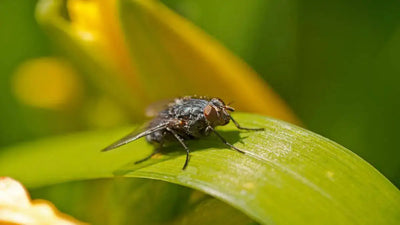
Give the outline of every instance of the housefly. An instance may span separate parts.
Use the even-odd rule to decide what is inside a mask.
[[[182,145],[186,152],[186,160],[183,166],[183,170],[187,167],[190,156],[190,151],[184,141],[191,139],[196,139],[201,138],[213,133],[227,146],[243,154],[244,152],[226,141],[224,137],[215,130],[215,127],[227,125],[231,120],[239,130],[261,131],[265,128],[248,128],[240,126],[229,113],[235,110],[218,98],[182,97],[184,98],[177,98],[173,101],[167,104],[164,109],[158,112],[154,119],[149,122],[145,129],[134,132],[117,141],[101,151],[108,151],[116,148],[143,137],[150,143],[156,146],[154,152],[145,158],[134,163],[136,164],[145,161],[161,151],[162,148],[166,143],[176,141]]]

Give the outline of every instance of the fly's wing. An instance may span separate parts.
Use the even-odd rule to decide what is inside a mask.
[[[103,149],[102,152],[108,151],[116,148],[136,140],[142,137],[146,136],[150,134],[164,129],[167,127],[167,123],[162,123],[152,127],[147,127],[143,126],[143,127],[138,129],[119,140],[115,142],[109,146]]]
[[[167,108],[169,105],[174,103],[175,99],[168,99],[159,101],[156,102],[151,104],[146,108],[145,113],[146,116],[151,118],[157,116],[159,112]]]

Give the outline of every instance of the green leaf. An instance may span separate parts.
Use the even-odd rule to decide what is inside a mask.
[[[244,114],[234,114],[237,120],[246,126],[267,128],[262,132],[240,132],[232,125],[219,128],[220,133],[236,146],[245,150],[247,154],[241,154],[226,148],[217,138],[212,136],[203,140],[188,141],[188,145],[193,151],[190,163],[185,172],[181,169],[185,159],[184,153],[178,145],[169,146],[162,156],[158,155],[145,163],[134,165],[133,162],[144,157],[152,151],[152,147],[142,139],[110,152],[103,153],[99,151],[108,144],[128,132],[130,129],[85,133],[50,139],[8,148],[0,152],[0,174],[14,177],[30,187],[48,185],[66,181],[110,177],[116,174],[121,176],[151,178],[179,184],[203,191],[239,209],[258,222],[265,224],[397,224],[400,219],[400,191],[375,169],[357,156],[339,145],[309,131],[283,122],[260,116]]]
[[[148,179],[98,179],[84,181],[70,182],[33,189],[29,190],[33,199],[45,199],[51,201],[59,210],[83,221],[89,221],[93,224],[99,225],[114,224],[144,224],[148,225],[171,224],[177,225],[182,224],[208,224],[221,225],[226,224],[235,225],[254,224],[250,218],[239,211],[224,203],[201,192],[185,187],[165,182]]]

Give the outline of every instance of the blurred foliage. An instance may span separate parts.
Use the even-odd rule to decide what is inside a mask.
[[[46,135],[52,132],[44,117],[46,113],[31,109],[18,103],[12,94],[11,83],[12,76],[18,65],[24,61],[30,58],[46,55],[50,53],[48,46],[48,40],[39,29],[33,17],[34,13],[35,1],[13,0],[0,1],[0,62],[0,108],[0,123],[3,129],[0,130],[0,144],[2,146],[24,140],[31,139],[35,137]],[[54,118],[47,117],[46,119],[54,121]]]
[[[67,1],[65,6],[63,0],[43,0],[38,3],[36,14],[39,22],[59,48],[83,71],[83,75],[101,92],[109,96],[125,110],[134,122],[143,121],[143,112],[148,105],[155,102],[186,95],[217,96],[229,102],[233,100],[240,110],[268,115],[293,123],[299,124],[298,120],[287,106],[251,68],[202,31],[166,7],[158,1],[137,1],[129,0],[107,1],[85,1],[79,0]],[[63,14],[63,8],[67,10],[69,17]]]

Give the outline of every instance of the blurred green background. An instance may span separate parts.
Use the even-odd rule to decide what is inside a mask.
[[[199,0],[186,1],[180,0],[164,0],[163,2],[175,11],[192,21],[248,63],[284,98],[304,123],[307,128],[328,138],[350,149],[372,164],[396,185],[400,187],[400,154],[397,142],[400,124],[398,97],[400,96],[400,65],[398,61],[400,57],[400,2],[394,0],[380,1],[376,0],[366,1],[349,0],[345,1],[322,1],[310,0],[306,1],[250,0],[244,2],[239,0],[221,1]],[[83,99],[69,107],[58,109],[39,109],[25,104],[16,98],[13,86],[15,73],[20,64],[30,59],[58,54],[34,20],[35,0],[0,0],[0,125],[0,147],[47,136],[98,127],[98,123],[88,120],[91,114],[86,112],[91,105],[82,105],[83,101],[90,102],[97,97],[87,87],[79,98]],[[102,127],[121,124],[125,120],[112,121]],[[98,118],[101,122],[102,115],[95,114]]]

